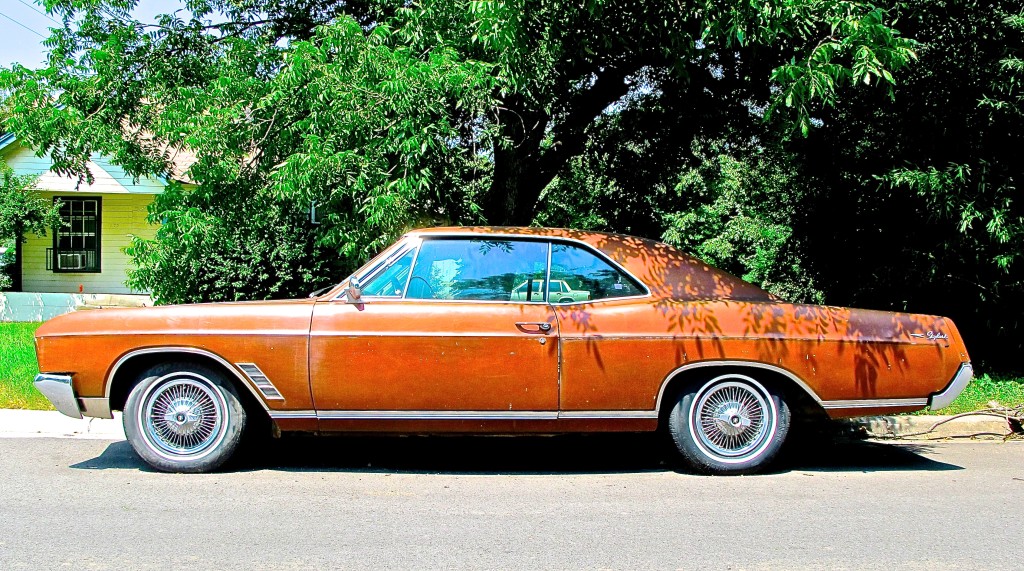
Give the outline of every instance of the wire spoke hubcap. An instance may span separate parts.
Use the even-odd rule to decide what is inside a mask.
[[[165,380],[157,383],[146,392],[140,413],[144,421],[144,437],[152,449],[161,455],[178,459],[201,457],[224,435],[226,402],[220,390],[202,377],[193,378],[178,376],[170,376]]]
[[[691,406],[690,423],[699,448],[709,455],[723,461],[740,462],[756,456],[764,450],[775,432],[774,406],[766,392],[745,382],[728,381],[704,387]]]

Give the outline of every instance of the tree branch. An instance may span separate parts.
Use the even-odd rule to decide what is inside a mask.
[[[590,88],[575,95],[567,106],[568,110],[561,121],[557,122],[552,132],[553,146],[541,156],[538,162],[538,178],[542,188],[547,185],[570,158],[582,152],[586,141],[586,129],[606,108],[626,95],[631,85],[626,79],[635,70],[620,68],[606,68],[597,74],[597,79]]]

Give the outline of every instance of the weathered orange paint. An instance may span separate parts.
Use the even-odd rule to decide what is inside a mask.
[[[319,303],[314,311],[310,341],[310,383],[317,410],[558,411],[558,357],[557,326],[546,334],[527,327],[517,327],[516,322],[556,322],[551,305],[510,303],[455,303],[440,301],[375,300],[365,304]]]
[[[285,410],[310,409],[312,404],[308,383],[308,330],[315,300],[245,302],[81,311],[58,317],[43,324],[36,332],[37,355],[41,371],[73,373],[75,392],[81,398],[106,396],[108,378],[117,362],[124,356],[138,349],[184,347],[201,349],[219,356],[229,363],[257,363],[285,398],[267,401],[268,408]]]
[[[340,296],[346,283],[313,300],[209,304],[77,312],[48,321],[36,333],[40,371],[72,374],[77,397],[106,397],[116,362],[137,349],[185,347],[206,350],[230,364],[233,381],[240,373],[234,363],[256,363],[285,398],[264,401],[270,412],[291,411],[299,416],[275,419],[282,430],[362,430],[396,432],[486,432],[652,430],[657,427],[659,395],[676,370],[690,364],[723,360],[770,364],[794,375],[822,401],[925,398],[945,387],[968,356],[962,338],[950,319],[932,316],[784,303],[752,285],[660,243],[629,236],[555,229],[513,228],[439,228],[412,232],[404,239],[417,240],[448,235],[506,237],[582,242],[606,255],[648,287],[650,295],[561,305],[539,303],[393,300],[376,299],[353,305]],[[316,420],[316,412],[373,411],[475,411],[552,413],[537,419],[462,420],[328,419]],[[649,411],[648,418],[553,418],[559,413],[589,412]],[[911,410],[905,406],[830,409],[835,417]],[[517,322],[549,323],[549,332],[516,326]],[[916,336],[930,333],[948,336],[940,341]]]

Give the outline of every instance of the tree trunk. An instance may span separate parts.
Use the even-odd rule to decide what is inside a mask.
[[[544,112],[529,110],[524,102],[514,97],[504,102],[505,106],[497,115],[501,136],[494,146],[494,175],[489,193],[483,202],[485,216],[488,223],[494,225],[529,225],[537,212],[540,194],[571,158],[583,152],[587,135],[586,130],[607,107],[627,93],[630,83],[626,81],[630,70],[606,68],[599,74],[590,88],[573,96],[566,112],[548,130],[551,117]],[[545,137],[551,137],[551,146],[542,151],[541,144]]]
[[[512,102],[508,102],[508,107],[499,112],[498,119],[502,137],[494,144],[494,168],[491,186],[483,204],[484,215],[488,224],[504,226],[526,226],[532,221],[540,194],[550,179],[544,180],[543,173],[539,172],[540,147],[549,119],[545,113],[526,110]]]

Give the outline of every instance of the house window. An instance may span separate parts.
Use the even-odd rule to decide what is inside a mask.
[[[61,227],[54,230],[53,247],[48,260],[48,268],[55,272],[90,273],[100,273],[101,229],[101,199],[97,197],[81,198],[57,197],[61,204],[59,212],[62,222]]]

